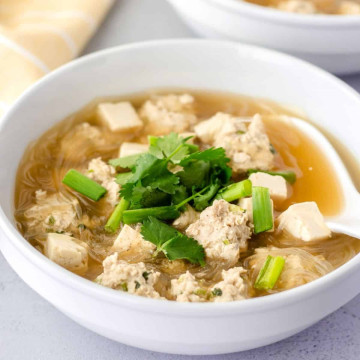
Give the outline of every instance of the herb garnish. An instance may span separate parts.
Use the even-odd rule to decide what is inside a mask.
[[[116,167],[126,167],[131,169],[131,173],[122,173],[117,176],[117,182],[123,185],[119,195],[129,202],[130,211],[136,209],[154,208],[164,206],[175,206],[191,196],[203,192],[191,199],[192,204],[199,212],[209,205],[221,187],[227,185],[231,176],[231,168],[227,165],[229,161],[225,154],[225,150],[221,148],[212,148],[200,151],[197,145],[189,144],[185,142],[191,138],[183,138],[175,133],[171,133],[162,137],[149,136],[149,152],[134,156],[111,160],[110,164]],[[168,169],[175,166],[181,166],[180,171],[173,173]],[[164,217],[151,212],[149,215],[164,219]],[[171,215],[177,217],[179,213]]]
[[[160,221],[154,217],[149,216],[149,218],[142,223],[141,233],[144,239],[153,243],[157,248],[154,254],[155,257],[159,252],[163,252],[166,257],[170,260],[181,259],[185,259],[193,263],[203,266],[205,265],[205,255],[204,248],[195,240],[184,235],[172,227]]]

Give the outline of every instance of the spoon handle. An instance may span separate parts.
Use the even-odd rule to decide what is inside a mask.
[[[329,221],[326,222],[327,226],[331,229],[332,232],[341,233],[343,233],[356,238],[360,239],[360,219],[354,218],[350,218],[342,221],[340,222],[342,223]]]

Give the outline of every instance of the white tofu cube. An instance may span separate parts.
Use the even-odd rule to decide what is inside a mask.
[[[278,229],[286,231],[294,237],[303,241],[313,241],[326,239],[331,236],[331,232],[325,223],[324,219],[318,208],[317,204],[314,202],[305,202],[292,205],[277,218],[278,225]]]
[[[88,248],[87,244],[76,240],[76,239],[68,235],[59,234],[55,233],[49,233],[46,240],[45,247],[45,254],[48,258],[56,263],[61,266],[73,272],[82,273],[86,271],[88,266]]]
[[[119,149],[119,155],[120,159],[122,157],[134,155],[147,152],[149,147],[149,145],[137,143],[127,142],[123,142]]]
[[[245,197],[247,198],[243,198],[238,201],[238,207],[239,205],[241,209],[245,210],[248,216],[249,221],[252,223],[253,223],[253,212],[252,201],[252,197]]]
[[[114,242],[112,249],[115,251],[120,252],[132,251],[141,253],[143,258],[149,258],[152,254],[156,248],[156,246],[150,242],[143,239],[142,235],[140,233],[139,229],[134,229],[128,225],[124,225],[121,231],[118,236]]]
[[[238,201],[238,206],[243,209],[246,210],[247,215],[250,222],[253,223],[253,214],[252,197],[245,197],[247,198],[243,198]],[[274,207],[272,199],[271,202],[273,218],[274,220]],[[273,229],[267,231],[271,232],[274,231],[274,226]]]
[[[281,202],[287,199],[288,195],[288,186],[286,180],[281,176],[276,175],[276,176],[261,172],[257,172],[250,175],[249,179],[252,183],[253,186],[265,187],[269,189],[271,199],[275,202]]]
[[[98,106],[98,112],[100,120],[106,125],[108,126],[111,131],[118,132],[129,132],[138,130],[142,128],[143,124],[136,111],[130,102],[120,102],[118,103],[100,103]]]

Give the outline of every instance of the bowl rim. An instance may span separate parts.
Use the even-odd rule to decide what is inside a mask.
[[[208,317],[231,316],[235,314],[245,314],[251,312],[260,312],[275,308],[281,305],[297,303],[332,286],[351,273],[360,270],[360,254],[358,254],[340,267],[328,274],[311,282],[293,289],[274,294],[270,296],[248,299],[244,301],[236,301],[220,303],[185,303],[147,298],[107,288],[88,280],[65,269],[50,260],[37,250],[21,235],[0,206],[0,241],[2,233],[6,238],[2,241],[7,241],[9,246],[13,247],[24,258],[38,268],[45,274],[71,289],[93,297],[100,301],[107,302],[117,306],[125,306],[139,311],[166,314],[174,316],[187,316]],[[202,47],[229,48],[243,53],[250,57],[255,55],[263,57],[276,59],[280,62],[291,62],[305,70],[314,72],[330,81],[348,96],[358,102],[360,110],[360,95],[352,88],[341,80],[319,68],[295,57],[272,50],[252,45],[247,45],[231,41],[210,40],[185,38],[185,39],[156,40],[140,42],[112,47],[89,54],[72,61],[60,67],[42,78],[23,93],[4,116],[0,124],[0,130],[12,118],[13,114],[21,105],[24,100],[31,98],[36,91],[64,74],[99,58],[119,53],[125,54],[132,51],[144,51],[148,48],[182,46],[190,47],[197,52]]]
[[[360,16],[352,15],[308,14],[303,14],[287,12],[268,7],[250,3],[240,0],[201,0],[212,4],[227,11],[241,13],[250,17],[261,18],[266,21],[278,23],[284,23],[290,26],[295,26],[330,27],[336,27],[338,31],[343,28],[356,27],[360,27]],[[170,0],[175,2],[180,0]]]

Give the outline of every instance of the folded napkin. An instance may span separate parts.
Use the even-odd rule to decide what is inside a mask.
[[[11,104],[27,87],[52,70],[79,55],[89,39],[94,33],[112,5],[113,0],[0,0],[0,117],[8,109]]]

